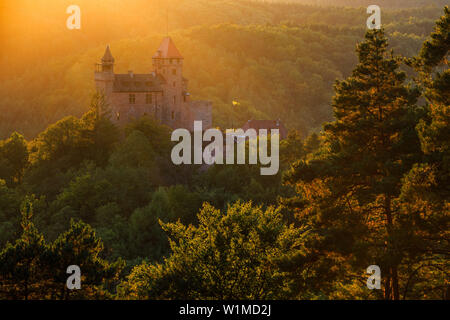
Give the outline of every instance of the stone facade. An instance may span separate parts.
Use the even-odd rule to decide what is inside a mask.
[[[97,90],[105,95],[105,99],[111,108],[113,121],[120,125],[144,115],[151,116],[174,129],[179,128],[186,128],[193,132],[193,121],[198,120],[203,121],[203,130],[212,127],[212,103],[208,101],[191,100],[188,90],[188,80],[183,77],[183,58],[171,39],[167,37],[162,42],[160,46],[152,58],[153,70],[150,74],[134,74],[131,70],[126,74],[114,74],[114,59],[108,45],[100,64],[96,65],[95,80]]]

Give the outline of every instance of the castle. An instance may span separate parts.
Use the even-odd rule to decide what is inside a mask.
[[[174,129],[183,127],[193,132],[193,123],[197,120],[203,121],[203,130],[212,127],[212,103],[208,101],[191,100],[188,90],[188,80],[183,77],[183,58],[170,37],[165,37],[152,58],[153,72],[146,74],[134,74],[131,70],[126,74],[114,74],[114,59],[108,45],[100,64],[96,64],[95,77],[96,89],[103,94],[112,112],[112,121],[120,125],[126,123],[132,119],[136,119],[144,115],[150,115],[162,123]]]

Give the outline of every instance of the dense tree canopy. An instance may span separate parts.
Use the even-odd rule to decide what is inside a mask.
[[[63,28],[65,4],[54,0],[55,4],[51,7],[44,1],[36,1],[21,12],[13,9],[25,0],[9,0],[12,4],[8,16],[14,21],[24,21],[24,13],[36,18],[26,18],[27,23],[20,24],[0,39],[4,42],[0,63],[3,72],[0,76],[0,138],[5,138],[16,130],[31,139],[51,124],[67,116],[80,116],[86,112],[94,88],[93,77],[93,64],[101,58],[106,44],[110,43],[116,61],[115,72],[124,73],[131,69],[138,73],[149,73],[151,66],[151,56],[166,32],[166,6],[169,6],[169,32],[185,59],[184,74],[189,81],[189,88],[194,98],[210,99],[214,104],[214,125],[221,127],[231,126],[238,127],[251,118],[280,119],[291,129],[300,129],[305,133],[312,129],[319,129],[324,121],[332,121],[332,113],[329,107],[334,79],[349,76],[357,57],[353,54],[354,44],[363,36],[367,14],[362,4],[356,8],[327,8],[294,3],[267,3],[254,1],[178,0],[163,1],[155,0],[139,0],[117,1],[110,8],[110,3],[93,3],[89,0],[81,0],[77,3],[89,19],[85,21],[81,30],[74,32]],[[383,7],[382,20],[390,39],[390,44],[397,52],[410,57],[415,55],[432,28],[436,17],[440,12],[441,6],[418,8],[412,5],[397,7],[405,10],[393,10],[386,0]],[[26,37],[14,37],[24,26]],[[39,28],[30,27],[29,24],[38,24]],[[233,100],[241,103],[237,106],[232,104]],[[45,26],[39,17],[45,17]],[[24,49],[32,45],[32,50]]]
[[[186,226],[180,223],[163,224],[163,228],[169,235],[172,253],[162,264],[151,265],[145,264],[135,267],[121,289],[124,297],[137,298],[206,299],[277,299],[290,297],[289,289],[291,280],[281,267],[283,260],[299,254],[302,246],[302,230],[285,224],[279,211],[271,207],[264,211],[259,207],[254,207],[249,203],[244,204],[239,202],[228,208],[225,214],[206,203],[198,215],[199,226]]]
[[[2,68],[10,62],[9,75],[0,75],[0,233],[0,299],[425,299],[448,299],[450,295],[449,277],[450,159],[449,107],[450,77],[448,66],[450,16],[448,6],[435,24],[438,8],[430,7],[383,11],[383,29],[364,32],[366,14],[364,8],[336,8],[331,10],[295,3],[196,0],[180,2],[172,14],[179,17],[184,9],[193,14],[179,20],[172,36],[186,58],[185,73],[195,96],[213,100],[215,125],[223,128],[238,127],[250,118],[281,118],[290,130],[280,145],[280,173],[261,177],[258,165],[174,165],[171,160],[171,129],[146,116],[119,127],[109,120],[109,108],[103,96],[93,93],[91,62],[101,55],[104,39],[111,40],[118,71],[136,67],[148,73],[150,57],[161,36],[131,28],[135,24],[125,19],[120,32],[114,23],[105,33],[117,32],[116,39],[88,29],[63,44],[79,41],[87,50],[36,51],[36,58],[45,58],[42,63],[25,69],[10,55],[0,58]],[[366,285],[368,265],[379,265],[382,273],[382,290],[369,290]],[[67,290],[68,265],[79,265],[82,276],[82,290]],[[128,1],[126,11],[144,8],[144,0]],[[143,28],[161,23],[156,14],[155,20],[135,22]],[[5,51],[21,45],[6,37]],[[54,23],[54,12],[49,11],[49,24]],[[91,11],[92,2],[80,0]],[[147,8],[160,9],[152,0]],[[220,8],[220,14],[212,15],[212,8]],[[208,23],[198,26],[200,17]],[[48,34],[60,35],[61,29]],[[351,54],[357,42],[356,55]],[[22,77],[11,77],[17,71]]]

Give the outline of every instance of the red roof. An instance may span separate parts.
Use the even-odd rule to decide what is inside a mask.
[[[176,47],[174,43],[170,37],[165,37],[167,38],[164,38],[158,49],[154,55],[153,58],[166,58],[183,59],[182,55],[180,53]]]

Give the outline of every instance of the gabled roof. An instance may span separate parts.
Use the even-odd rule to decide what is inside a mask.
[[[170,37],[165,37],[156,52],[153,56],[153,58],[166,58],[183,59],[182,55],[181,54],[176,47],[174,43]]]
[[[107,45],[104,55],[102,59],[102,63],[114,63],[115,60],[112,55],[110,49],[109,45]]]

